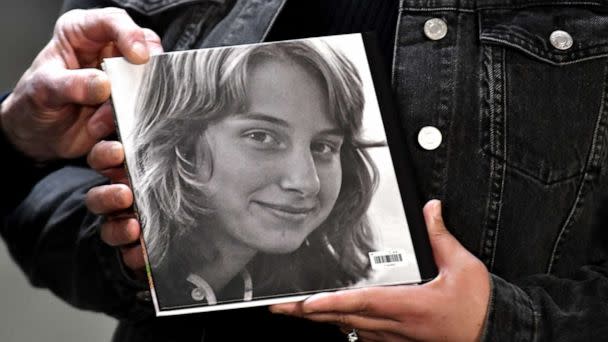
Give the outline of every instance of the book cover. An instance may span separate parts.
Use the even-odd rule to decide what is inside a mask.
[[[301,300],[316,292],[372,286],[421,283],[433,275],[433,263],[407,159],[407,151],[390,98],[390,87],[374,60],[378,59],[366,38],[361,33],[297,40],[167,53],[155,56],[145,65],[133,65],[121,58],[105,59],[104,69],[110,77],[116,122],[126,156],[126,166],[135,197],[135,209],[143,230],[142,241],[154,305],[158,316],[229,309]]]

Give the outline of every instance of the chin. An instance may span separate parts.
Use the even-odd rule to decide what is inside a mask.
[[[304,240],[300,241],[299,241],[291,243],[284,243],[280,245],[266,246],[260,249],[261,252],[271,254],[287,254],[291,253],[295,251],[302,245],[303,241]]]

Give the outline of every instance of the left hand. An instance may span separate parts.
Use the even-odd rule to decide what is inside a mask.
[[[123,55],[130,63],[141,64],[147,62],[151,53],[162,52],[160,38],[151,30],[139,27],[124,10],[115,8],[100,8],[87,10],[72,10],[62,15],[56,23],[53,36],[21,78],[12,92],[0,105],[0,133],[23,155],[39,162],[45,162],[57,159],[81,157],[86,154],[98,140],[113,132],[114,126],[111,107],[107,101],[110,96],[110,82],[105,73],[98,69],[103,58]]]
[[[88,156],[87,160],[90,167],[110,179],[112,184],[96,186],[90,189],[86,195],[85,204],[92,213],[105,216],[106,219],[102,225],[100,231],[101,240],[107,244],[120,250],[124,264],[137,276],[144,280],[145,276],[145,262],[140,241],[141,227],[132,209],[133,201],[133,194],[123,165],[125,156],[122,144],[116,141],[101,141],[94,146]]]
[[[490,294],[490,276],[484,264],[464,248],[446,229],[441,214],[441,203],[433,199],[424,206],[424,215],[436,264],[440,274],[433,280],[420,286],[412,285],[374,287],[318,294],[311,297],[302,302],[273,305],[269,308],[273,312],[301,317],[316,321],[338,324],[346,334],[354,328],[358,330],[359,341],[476,341],[480,340],[485,320]]]

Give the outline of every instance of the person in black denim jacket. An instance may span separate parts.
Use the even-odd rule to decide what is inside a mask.
[[[392,69],[393,86],[423,199],[442,199],[443,218],[452,236],[444,230],[436,201],[426,206],[425,211],[440,277],[425,285],[344,292],[312,298],[300,304],[277,305],[271,310],[358,329],[361,340],[400,340],[417,339],[530,341],[535,340],[604,340],[608,334],[608,207],[607,155],[608,1],[583,1],[412,1],[402,0],[399,8]],[[49,287],[67,301],[79,307],[106,312],[122,319],[115,341],[228,340],[259,337],[264,340],[345,340],[331,326],[282,315],[272,315],[262,308],[156,319],[146,296],[145,285],[133,279],[143,262],[137,240],[140,228],[133,219],[111,219],[101,227],[101,238],[121,250],[124,266],[97,234],[102,218],[85,213],[82,200],[84,190],[105,181],[88,169],[65,168],[43,180],[13,213],[3,231],[16,256],[34,284]],[[283,1],[154,1],[150,0],[68,1],[66,8],[123,5],[138,23],[156,30],[166,50],[249,43],[264,40],[288,8]],[[87,197],[90,211],[106,215],[130,206],[132,198],[127,186],[116,184],[93,188]],[[119,143],[105,141],[94,148],[89,158],[91,166],[118,182],[122,176],[116,169],[123,159]],[[228,321],[234,329],[218,327]],[[39,208],[33,216],[24,209]]]

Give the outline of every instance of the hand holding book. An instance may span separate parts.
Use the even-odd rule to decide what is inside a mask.
[[[450,341],[480,341],[490,296],[490,276],[485,265],[462,246],[447,230],[442,218],[440,201],[432,200],[425,205],[424,214],[431,245],[440,274],[436,279],[419,286],[397,286],[347,290],[314,295],[302,302],[273,305],[270,308],[272,312],[300,317],[316,321],[332,323],[343,327],[343,332],[347,333],[356,328],[358,336],[367,341],[437,341],[449,336]]]
[[[131,63],[143,63],[147,61],[151,52],[162,51],[159,38],[153,31],[138,27],[125,11],[107,8],[88,11],[70,11],[61,16],[57,22],[52,38],[45,48],[41,51],[7,98],[0,103],[1,132],[16,149],[33,160],[43,162],[80,157],[86,154],[97,141],[113,132],[111,108],[106,104],[110,95],[109,79],[99,68],[102,57],[125,56]]]

